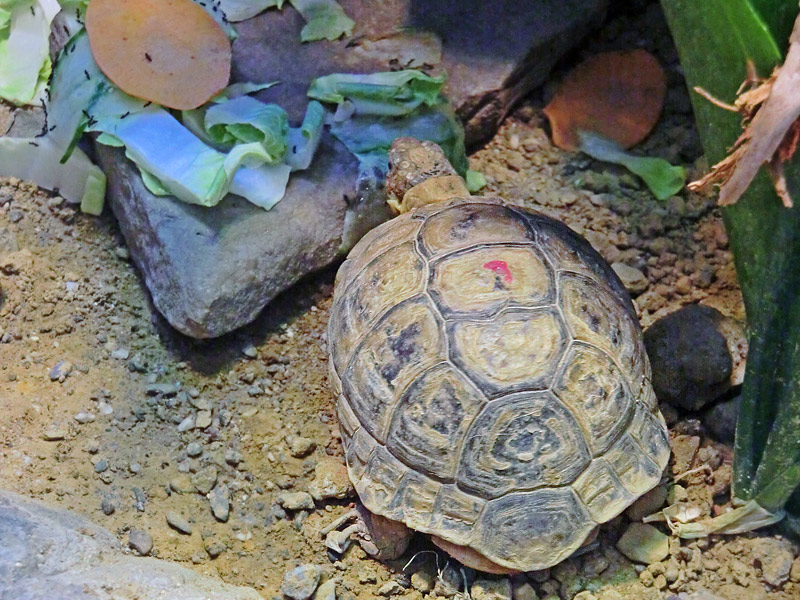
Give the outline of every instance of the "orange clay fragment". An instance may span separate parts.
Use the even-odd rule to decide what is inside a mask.
[[[190,0],[90,0],[85,17],[85,24],[94,58],[102,72],[116,85],[128,94],[174,109],[193,109],[203,104],[227,85],[231,66],[231,46],[226,34],[205,10]]]
[[[666,89],[665,73],[654,56],[643,50],[599,53],[580,64],[566,76],[555,96],[543,110],[551,124],[554,144],[563,149],[573,151],[580,150],[579,131],[590,132],[614,141],[624,148],[632,146],[644,139],[656,124],[662,108]]]

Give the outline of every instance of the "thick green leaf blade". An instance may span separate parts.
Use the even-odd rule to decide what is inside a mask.
[[[789,210],[782,206],[765,175],[761,173],[737,204],[723,211],[747,312],[750,331],[750,347],[736,438],[734,474],[734,493],[741,499],[752,499],[771,482],[765,481],[787,457],[792,461],[797,458],[790,449],[781,448],[780,443],[797,430],[792,418],[783,418],[788,406],[800,402],[794,387],[786,384],[800,375],[794,358],[800,338],[800,313],[794,291],[800,288],[800,204]],[[733,102],[738,87],[745,78],[747,59],[752,61],[761,75],[768,75],[781,59],[777,35],[783,35],[784,25],[777,32],[772,17],[791,6],[792,21],[798,10],[794,1],[765,0],[751,4],[744,0],[661,0],[675,40],[689,87],[699,86],[722,100]],[[741,132],[739,115],[724,111],[693,93],[692,98],[699,133],[710,162],[719,161]],[[785,167],[790,191],[800,199],[800,170],[796,159]],[[756,473],[762,459],[776,464],[762,469],[763,475],[757,482]],[[766,23],[762,16],[769,8],[771,17]],[[781,406],[781,420],[775,420]]]

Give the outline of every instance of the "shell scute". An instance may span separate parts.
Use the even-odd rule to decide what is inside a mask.
[[[427,299],[423,297],[406,301],[391,309],[365,336],[355,351],[342,379],[343,389],[351,407],[364,427],[381,443],[385,443],[385,435],[394,405],[408,386],[429,368],[440,362],[445,354],[445,340],[441,328],[429,306]]]
[[[632,380],[642,377],[649,370],[639,325],[633,314],[621,309],[620,302],[608,287],[600,284],[593,279],[569,273],[562,273],[559,279],[560,302],[567,325],[575,339],[582,340],[602,349],[611,356],[616,357],[627,378]]]
[[[555,300],[555,284],[552,271],[536,249],[530,246],[489,245],[484,247],[469,249],[449,255],[432,265],[428,289],[442,312],[446,316],[483,314],[488,316],[505,307],[534,307],[552,304]]]
[[[563,371],[556,380],[553,391],[576,417],[581,426],[592,452],[595,456],[606,451],[628,425],[632,416],[634,403],[624,375],[610,357],[604,352],[592,346],[575,342],[568,353],[563,366]]]
[[[572,554],[586,538],[595,526],[571,488],[565,487],[510,494],[488,502],[478,526],[478,531],[472,545],[484,549],[491,548],[492,559],[500,565],[539,564],[555,564]]]
[[[483,395],[467,380],[450,365],[445,363],[426,372],[411,385],[395,407],[387,439],[387,448],[404,463],[421,472],[443,481],[452,481],[455,476],[458,456],[457,449],[465,437],[467,429],[486,401]]]
[[[429,256],[443,255],[458,250],[477,245],[496,243],[529,243],[535,240],[534,235],[524,219],[520,218],[518,214],[501,204],[489,203],[469,203],[459,202],[432,215],[425,220],[419,234],[422,249]]]
[[[507,310],[488,320],[458,320],[448,324],[451,361],[455,364],[484,390],[493,396],[523,389],[545,389],[551,384],[560,359],[567,347],[569,338],[558,312],[554,309],[534,310]]]
[[[617,476],[602,457],[593,460],[591,464],[581,475],[572,486],[596,523],[603,523],[615,517],[633,502],[634,498],[622,485]]]
[[[423,292],[427,272],[422,258],[416,253],[413,242],[407,242],[391,248],[374,259],[353,278],[348,287],[350,292],[341,297],[337,310],[340,316],[333,325],[331,333],[336,336],[337,342],[334,348],[336,362],[347,363],[355,347],[374,324],[380,316],[397,304]]]
[[[494,498],[518,489],[527,490],[550,486],[566,485],[575,480],[590,462],[591,456],[578,424],[569,410],[548,392],[524,392],[493,400],[475,420],[469,430],[460,456],[457,481],[460,488],[486,498]]]

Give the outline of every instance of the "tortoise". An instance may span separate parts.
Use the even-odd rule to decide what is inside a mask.
[[[397,210],[408,211],[369,232],[353,249],[337,273],[329,325],[330,370],[348,473],[364,506],[394,537],[404,527],[430,534],[434,543],[467,566],[497,574],[536,570],[552,566],[576,552],[599,525],[610,520],[659,482],[670,454],[667,430],[653,391],[641,330],[629,295],[611,268],[584,238],[551,217],[488,197],[470,196],[436,145],[402,137],[392,146],[387,189]],[[382,549],[374,536],[368,549],[378,555]],[[368,530],[353,526],[346,533]]]

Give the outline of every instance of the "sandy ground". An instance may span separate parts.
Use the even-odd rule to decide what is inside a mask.
[[[404,564],[417,552],[433,548],[420,538],[402,559],[386,565],[369,559],[358,546],[333,563],[318,531],[352,506],[352,495],[309,502],[307,494],[326,472],[336,493],[349,493],[341,472],[342,454],[327,378],[326,326],[335,267],[313,276],[276,299],[253,324],[221,339],[199,342],[175,334],[153,309],[111,216],[91,218],[25,182],[0,180],[0,486],[85,515],[116,533],[126,545],[131,528],[147,531],[154,543],[152,554],[260,591],[265,598],[276,597],[285,572],[302,563],[321,565],[325,579],[335,579],[339,599],[391,596],[412,599],[452,596],[461,577],[439,554],[439,579],[433,553],[420,554],[405,571]],[[743,310],[724,230],[713,199],[683,193],[660,204],[633,177],[621,171],[553,148],[540,111],[550,88],[526,101],[508,120],[492,142],[472,157],[473,166],[488,175],[488,192],[557,217],[587,237],[609,261],[637,268],[643,276],[634,299],[644,326],[685,304],[701,301],[741,319]],[[770,529],[738,537],[690,542],[671,539],[668,557],[648,565],[631,563],[614,548],[629,519],[622,515],[603,528],[596,549],[550,570],[514,577],[515,598],[555,598],[649,600],[704,589],[726,600],[800,599],[798,548]],[[686,95],[662,21],[648,9],[637,15],[620,17],[583,49],[585,55],[607,47],[642,46],[656,53],[668,70],[671,87],[662,123],[641,150],[683,164],[693,173],[703,166]],[[706,463],[712,468],[670,487],[671,499],[685,496],[708,513],[728,500],[731,449],[709,437],[694,416],[668,411],[675,457],[668,473],[677,474]],[[192,533],[182,534],[166,522],[169,510],[185,517]],[[214,485],[217,516],[202,490]],[[488,598],[479,583],[472,596]],[[230,499],[227,519],[220,506]]]

